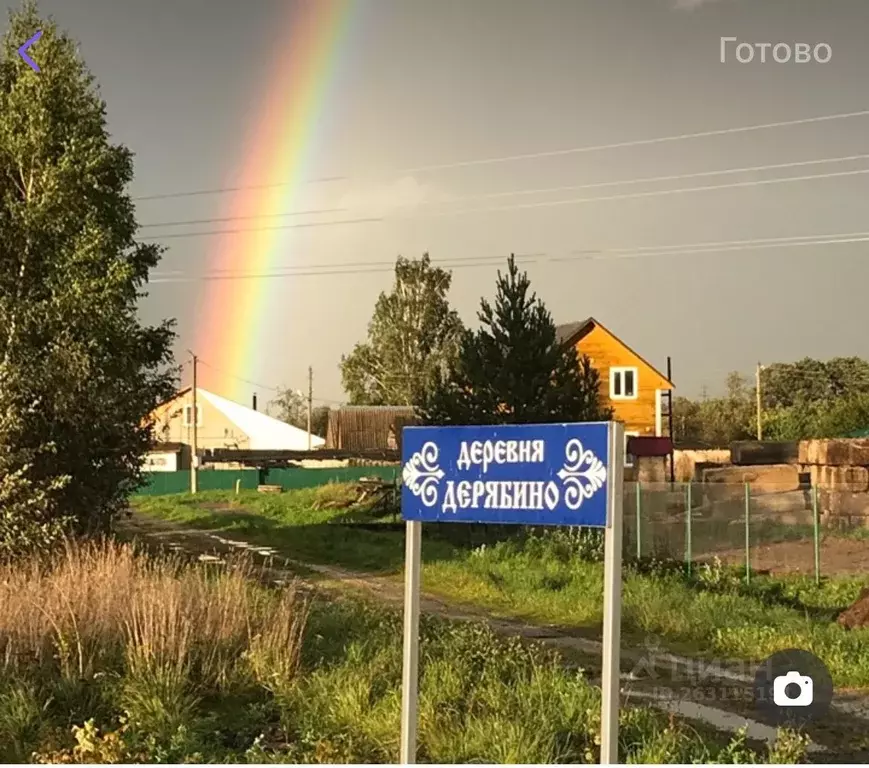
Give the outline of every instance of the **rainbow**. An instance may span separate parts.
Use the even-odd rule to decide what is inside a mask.
[[[294,210],[316,154],[318,124],[328,101],[336,70],[359,0],[303,0],[291,3],[291,18],[282,25],[290,31],[267,66],[266,85],[244,149],[241,171],[233,185],[242,188],[232,197],[228,215],[243,221],[241,232],[220,234],[215,256],[209,260],[209,271],[259,273],[278,267],[288,251],[285,242],[291,230],[268,228],[286,221],[268,217]],[[286,282],[266,279],[224,280],[205,281],[193,348],[206,364],[203,385],[221,395],[247,405],[253,387],[243,380],[261,380],[264,357],[256,339],[273,313],[279,288],[286,290]]]

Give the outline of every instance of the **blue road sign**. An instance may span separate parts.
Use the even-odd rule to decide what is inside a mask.
[[[562,424],[434,427],[406,427],[402,434],[402,515],[405,520],[440,522],[476,522],[539,525],[575,525],[604,527],[608,524],[609,468],[609,423],[572,423]]]

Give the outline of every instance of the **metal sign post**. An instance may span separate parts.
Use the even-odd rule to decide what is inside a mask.
[[[618,764],[618,729],[620,682],[620,635],[621,621],[623,498],[624,436],[622,424],[612,424],[609,434],[610,450],[609,481],[607,491],[607,526],[605,530],[603,630],[602,634],[601,727],[601,764]]]
[[[400,763],[416,763],[419,614],[422,522],[466,522],[597,527],[605,529],[603,652],[601,735],[601,764],[618,763],[618,739],[623,491],[623,470],[625,457],[624,428],[619,422],[598,423],[441,427],[405,427],[402,434],[402,517],[407,521],[406,541],[403,666]]]
[[[416,760],[417,710],[418,694],[418,649],[421,557],[421,522],[409,519],[406,523],[406,540],[403,655],[400,764],[414,764]]]

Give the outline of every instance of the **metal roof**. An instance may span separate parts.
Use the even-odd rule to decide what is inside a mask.
[[[201,388],[197,388],[197,395],[221,412],[241,430],[249,438],[249,448],[253,450],[306,450],[308,446],[308,432],[248,407],[226,399]],[[324,445],[326,441],[315,435],[311,435],[311,449],[318,448]]]

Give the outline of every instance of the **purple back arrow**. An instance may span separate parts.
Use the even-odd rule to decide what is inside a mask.
[[[42,37],[42,31],[39,31],[18,49],[18,53],[22,58],[31,68],[37,72],[41,71],[38,65],[27,55],[26,51]]]

